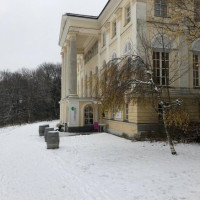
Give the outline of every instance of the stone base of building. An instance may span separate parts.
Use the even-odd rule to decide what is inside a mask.
[[[65,127],[65,131],[67,132],[74,133],[81,133],[94,132],[94,126],[92,125],[84,126],[80,127],[82,126],[78,127],[68,127],[66,123]]]
[[[115,128],[115,130],[113,127],[111,128],[108,126],[107,132],[113,134],[113,135],[122,136],[126,136],[130,138],[135,138],[148,136],[148,134],[151,135],[155,133],[160,133],[164,132],[164,128],[163,125],[159,124],[147,124],[125,123],[124,126],[129,126],[133,125],[132,126],[136,128],[131,130],[135,130],[130,133],[131,132],[126,132],[126,128],[123,129],[125,130]],[[129,127],[128,131],[129,130],[132,129]],[[115,123],[117,123],[116,121]]]

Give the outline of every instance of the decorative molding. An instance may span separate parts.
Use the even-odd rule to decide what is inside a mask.
[[[89,62],[94,56],[98,54],[98,42],[96,42],[92,47],[86,54],[84,57],[85,64]]]
[[[122,8],[118,8],[116,12],[115,11],[116,20],[117,22],[121,20],[122,16]]]
[[[110,22],[107,22],[105,25],[106,32],[110,32]]]
[[[75,41],[77,36],[77,33],[79,32],[69,32],[68,36],[68,40],[71,41]]]

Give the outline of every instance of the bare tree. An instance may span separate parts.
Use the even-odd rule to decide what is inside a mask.
[[[182,35],[190,42],[200,38],[200,0],[163,0],[162,5],[163,7],[161,11],[164,14],[161,14],[158,19],[150,22],[156,26],[154,27],[164,28],[169,36],[177,37],[178,36]]]
[[[60,93],[61,71],[61,65],[59,64],[44,63],[35,70],[31,71],[25,68],[16,72],[11,73],[6,71],[4,72],[0,72],[0,126],[11,124],[15,124],[28,123],[36,121],[58,119],[59,117],[59,107]]]

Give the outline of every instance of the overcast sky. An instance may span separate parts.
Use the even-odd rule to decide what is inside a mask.
[[[7,70],[14,71],[24,67],[31,69],[35,68],[40,64],[44,62],[53,62],[55,63],[60,62],[60,47],[58,46],[58,42],[61,20],[62,15],[68,12],[75,13],[93,15],[98,15],[104,7],[108,0],[0,0],[0,70]]]

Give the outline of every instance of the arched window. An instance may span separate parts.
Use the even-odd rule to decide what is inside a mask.
[[[115,65],[117,61],[117,55],[114,51],[112,54],[112,59],[111,57],[112,61],[112,65]]]
[[[86,106],[84,110],[84,113],[85,125],[93,125],[93,110],[92,106]]]
[[[130,41],[129,40],[125,43],[124,54],[124,55],[128,55],[132,53],[132,45]]]
[[[168,49],[172,49],[172,41],[168,38],[166,36],[160,35],[158,36],[157,36],[153,39],[152,43],[152,47],[155,49],[161,49],[165,50]]]
[[[200,87],[200,39],[196,41],[195,41],[192,46],[193,54],[193,86],[196,87]]]

